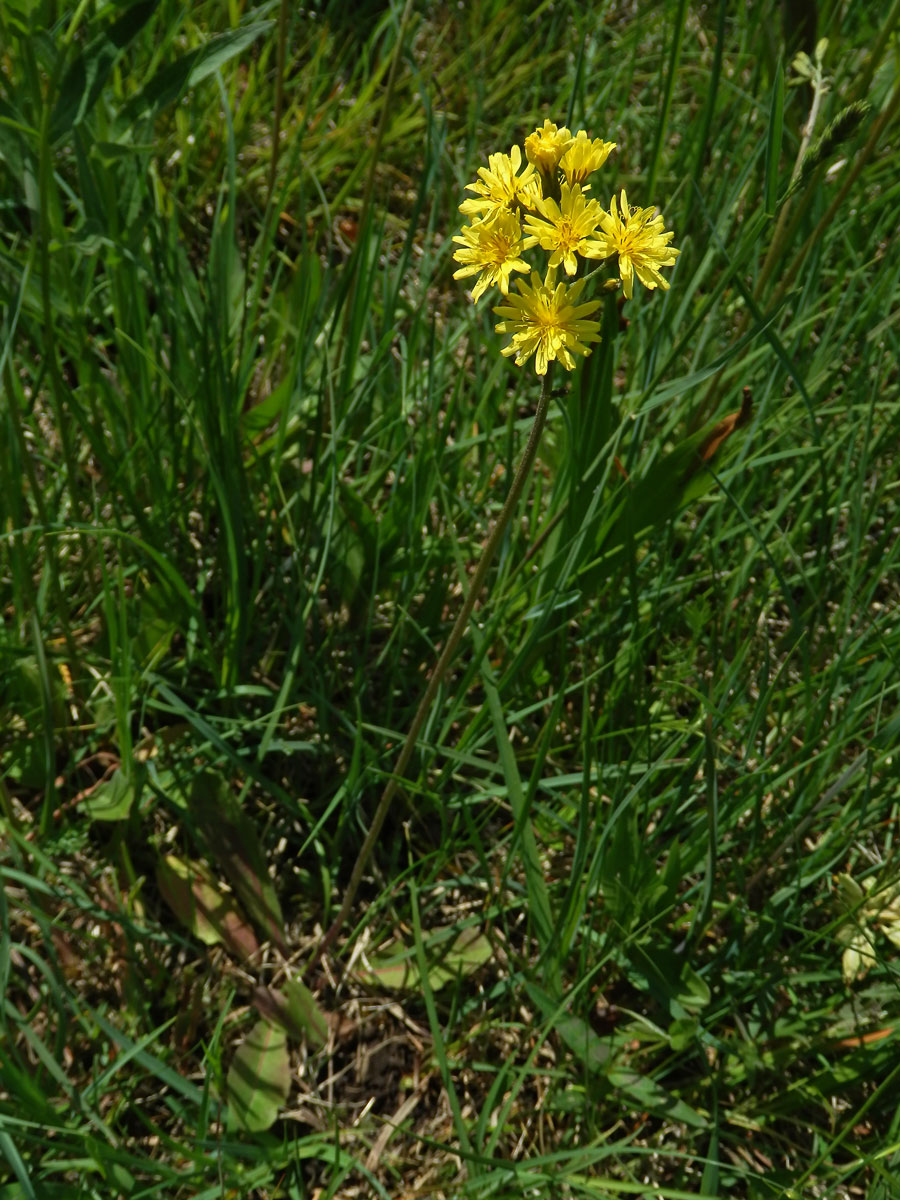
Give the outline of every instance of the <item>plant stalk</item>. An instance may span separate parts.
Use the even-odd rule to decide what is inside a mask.
[[[276,68],[272,144],[268,184],[268,209],[271,211],[273,205],[281,140],[281,130],[284,102],[284,84],[288,23],[288,7],[287,0],[280,0],[279,17],[276,51]]]
[[[531,471],[550,404],[552,362],[543,379],[542,390],[526,447],[501,511],[484,545],[464,602],[438,660],[431,674],[391,776],[385,787],[366,838],[355,863],[339,913],[321,941],[307,969],[312,971],[338,936],[347,918],[392,801],[403,779],[416,745],[418,736],[429,713],[441,683],[454,657],[484,585],[490,566],[505,533]]]

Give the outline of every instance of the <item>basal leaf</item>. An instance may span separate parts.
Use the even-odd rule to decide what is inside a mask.
[[[706,1128],[708,1124],[707,1118],[685,1102],[675,1096],[651,1077],[626,1068],[616,1068],[609,1072],[608,1076],[610,1083],[628,1098],[631,1107],[642,1109],[672,1121],[680,1121],[694,1128]]]
[[[268,875],[264,854],[254,823],[242,808],[228,781],[215,772],[205,771],[197,776],[191,788],[190,811],[211,858],[219,864],[254,923],[284,954],[287,950],[280,905],[273,885]]]
[[[238,1047],[227,1075],[227,1091],[231,1113],[237,1125],[248,1132],[262,1132],[273,1124],[289,1093],[291,1073],[285,1032],[279,1025],[264,1020],[257,1023]]]
[[[80,807],[92,820],[109,821],[117,821],[126,819],[130,812],[136,796],[136,789],[133,782],[122,768],[117,768],[110,778],[100,783],[81,803]]]
[[[458,977],[471,974],[492,957],[493,949],[487,937],[474,927],[461,930],[452,937],[454,927],[442,927],[432,931],[425,945],[425,952],[429,961],[428,980],[431,989],[439,989]],[[404,947],[400,949],[390,949],[369,959],[368,966],[360,970],[363,978],[382,987],[399,990],[416,990],[422,985],[414,949]]]
[[[168,855],[157,863],[157,881],[162,895],[178,918],[198,939],[209,945],[221,942],[241,959],[248,959],[258,951],[258,944],[252,929],[232,897],[222,893],[211,873],[203,864]]]
[[[327,1015],[322,1011],[313,995],[298,978],[288,982],[286,993],[273,988],[257,988],[254,993],[253,1002],[262,1016],[282,1026],[289,1035],[299,1040],[305,1037],[312,1049],[320,1049],[328,1041],[329,1023]]]
[[[525,986],[529,996],[546,1019],[552,1021],[554,1029],[578,1062],[589,1072],[605,1074],[612,1054],[610,1045],[595,1032],[587,1021],[575,1014],[559,1011],[559,1003],[541,988],[531,982],[526,982]]]
[[[321,1049],[328,1040],[329,1027],[327,1018],[319,1006],[314,996],[298,977],[290,981],[286,988],[289,1008],[293,1021],[304,1029],[310,1046],[315,1049]]]

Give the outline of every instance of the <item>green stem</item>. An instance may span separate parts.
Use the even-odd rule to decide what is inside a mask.
[[[544,377],[540,397],[526,448],[501,511],[485,543],[463,604],[441,654],[433,670],[410,727],[393,772],[384,790],[366,838],[355,863],[339,913],[320,943],[307,970],[312,970],[339,934],[348,916],[391,803],[403,779],[416,745],[418,736],[429,713],[441,683],[454,657],[484,585],[489,569],[531,472],[551,399],[552,363]]]
[[[755,299],[761,298],[776,264],[780,262],[787,239],[788,219],[793,207],[791,198],[788,198],[781,207],[770,242],[754,291]],[[822,99],[826,89],[821,69],[817,67],[817,74],[813,81],[813,99],[808,117],[802,131],[802,140],[790,175],[790,184],[793,185],[799,176],[817,121]],[[740,334],[745,330],[750,317],[749,310],[745,310]],[[809,203],[809,197],[807,193],[805,208]]]
[[[288,20],[288,7],[287,0],[281,0],[279,14],[278,34],[276,50],[276,79],[272,139],[272,148],[268,184],[268,209],[271,211],[273,205],[280,149],[284,96],[284,81]]]
[[[900,82],[896,82],[890,99],[874,121],[864,145],[848,165],[839,189],[813,231],[805,241],[788,268],[783,271],[781,281],[769,302],[769,311],[773,311],[789,287],[794,286],[803,263],[810,250],[822,237],[834,218],[860,174],[877,148],[882,134],[900,111]]]

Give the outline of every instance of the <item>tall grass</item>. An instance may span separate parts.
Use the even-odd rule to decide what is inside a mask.
[[[0,893],[0,1196],[816,1196],[897,1195],[897,969],[893,943],[862,912],[841,912],[832,877],[896,883],[898,680],[896,490],[898,249],[896,18],[855,3],[818,6],[828,87],[818,98],[790,66],[803,21],[782,26],[782,7],[528,5],[291,7],[157,3],[67,9],[50,2],[0,6],[0,508],[0,727],[3,889]],[[452,671],[441,687],[366,874],[344,941],[304,980],[304,967],[337,911],[382,790],[521,454],[540,388],[501,356],[488,305],[472,308],[450,276],[462,189],[489,153],[519,141],[546,116],[618,142],[608,187],[662,209],[682,251],[667,291],[607,305],[615,332],[555,395],[533,477]],[[786,200],[800,150],[856,101],[856,115]],[[740,409],[747,388],[753,412],[708,464],[696,457],[715,422]],[[845,980],[841,958],[855,921],[872,939],[868,974]],[[283,85],[277,161],[271,146],[278,71]]]

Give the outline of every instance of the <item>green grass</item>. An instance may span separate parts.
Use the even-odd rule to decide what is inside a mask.
[[[840,911],[836,874],[888,890],[898,878],[898,324],[897,4],[883,16],[856,0],[818,5],[828,79],[809,144],[853,101],[870,107],[784,202],[814,97],[791,70],[780,6],[604,5],[286,5],[281,130],[272,186],[279,5],[142,3],[129,7],[7,1],[0,9],[0,870],[0,1200],[24,1197],[726,1197],[899,1196],[898,952],[871,913]],[[487,300],[474,309],[451,273],[463,189],[490,152],[507,150],[547,117],[619,143],[603,177],[637,204],[660,206],[682,252],[667,290],[607,302],[608,337],[557,389],[534,475],[384,827],[342,939],[315,971],[303,972],[338,909],[381,793],[525,443],[540,384],[503,358]],[[685,483],[704,429],[739,408],[749,387],[753,416]],[[845,983],[841,958],[855,921],[871,932],[874,958],[866,977]]]

